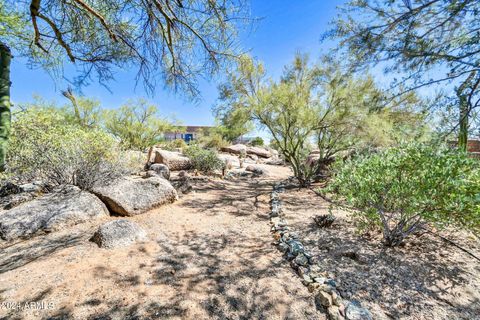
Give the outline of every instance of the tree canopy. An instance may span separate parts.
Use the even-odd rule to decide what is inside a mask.
[[[339,39],[338,49],[346,51],[351,66],[360,69],[381,64],[387,74],[393,75],[393,88],[397,89],[397,94],[433,85],[447,85],[446,95],[450,100],[454,100],[460,111],[456,118],[454,129],[460,129],[460,144],[465,144],[468,127],[468,120],[480,105],[479,89],[480,85],[480,2],[476,0],[394,0],[390,1],[368,0],[353,0],[343,7],[334,23],[334,28],[324,36]],[[446,101],[442,105],[449,105]]]
[[[229,72],[227,82],[221,86],[220,99],[224,108],[224,115],[244,114],[245,121],[253,121],[267,129],[272,136],[276,146],[293,168],[295,175],[301,183],[308,183],[310,176],[340,153],[350,151],[355,148],[386,146],[401,140],[408,140],[420,132],[423,124],[422,101],[413,93],[398,99],[388,99],[383,90],[377,87],[371,76],[353,77],[349,72],[343,72],[339,64],[329,59],[311,65],[306,55],[297,54],[293,62],[285,67],[283,75],[278,82],[267,78],[263,65],[246,56],[242,56],[237,65],[237,69]],[[316,148],[320,154],[315,166],[309,166],[306,161],[308,153]]]
[[[218,1],[202,0],[107,0],[101,1],[82,0],[0,0],[0,35],[3,43],[12,49],[16,55],[28,57],[31,64],[41,66],[56,73],[61,73],[67,61],[74,62],[78,72],[75,82],[81,84],[98,78],[102,84],[111,79],[116,67],[138,69],[137,79],[143,81],[147,88],[153,89],[160,77],[166,84],[180,89],[192,96],[198,94],[196,82],[199,75],[208,75],[214,72],[232,56],[237,54],[236,27],[245,17],[245,5],[242,0],[222,0]]]

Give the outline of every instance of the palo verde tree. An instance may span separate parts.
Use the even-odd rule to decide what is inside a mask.
[[[58,77],[67,63],[73,64],[78,72],[73,80],[79,86],[97,78],[102,84],[111,79],[116,68],[138,69],[137,80],[142,81],[147,89],[153,90],[160,79],[167,85],[185,92],[192,97],[198,94],[196,78],[200,75],[211,75],[227,63],[230,57],[236,54],[236,23],[244,18],[245,7],[242,0],[222,0],[218,1],[204,0],[105,0],[101,1],[87,0],[0,0],[0,7],[0,67],[2,114],[0,126],[2,149],[0,156],[5,153],[5,142],[8,138],[10,113],[9,108],[9,65],[12,51],[14,55],[29,58],[29,64],[45,68]],[[3,158],[0,157],[0,166],[4,164]]]
[[[143,99],[129,101],[118,109],[108,110],[104,111],[104,125],[107,131],[117,138],[122,146],[127,149],[143,150],[159,142],[163,139],[163,133],[167,131],[174,131],[174,125],[165,119],[157,116],[158,110],[157,106],[150,104]]]
[[[263,66],[246,56],[242,56],[237,65],[237,69],[228,73],[228,81],[220,88],[220,105],[223,106],[225,115],[243,112],[248,121],[254,121],[267,129],[272,136],[275,145],[292,167],[295,176],[301,185],[308,185],[313,177],[321,173],[339,154],[349,152],[356,148],[385,146],[397,142],[397,133],[402,135],[401,139],[408,139],[419,132],[422,124],[422,116],[412,107],[420,101],[412,94],[399,100],[386,100],[385,93],[377,87],[371,77],[353,77],[348,73],[342,72],[338,63],[325,62],[318,64],[310,64],[307,55],[298,54],[290,65],[286,66],[280,80],[276,81],[267,78]],[[307,160],[310,152],[316,149],[318,156],[312,163],[311,159]]]
[[[474,109],[480,106],[479,88],[480,84],[480,2],[476,0],[361,0],[353,0],[343,7],[335,22],[335,27],[324,36],[341,40],[338,47],[346,50],[352,66],[359,68],[382,64],[387,73],[403,76],[394,80],[393,85],[401,93],[437,84],[452,88],[450,98],[457,101],[459,115],[453,129],[458,131],[460,149],[466,149],[468,122]]]

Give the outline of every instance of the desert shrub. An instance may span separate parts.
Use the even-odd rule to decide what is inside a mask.
[[[356,216],[359,220],[361,228],[378,225],[382,230],[385,243],[389,246],[397,246],[409,235],[428,224],[432,224],[439,228],[449,225],[466,227],[478,232],[480,228],[480,175],[479,162],[468,157],[466,153],[444,147],[436,147],[424,144],[410,144],[388,149],[374,154],[358,157],[336,165],[334,178],[326,191],[334,192],[351,206],[357,209]]]
[[[216,170],[220,170],[224,167],[224,162],[219,158],[215,151],[201,148],[200,146],[196,145],[192,145],[187,148],[185,152],[186,156],[187,156],[191,159],[193,168],[201,172],[210,173]]]
[[[158,109],[155,105],[149,104],[146,100],[140,99],[135,101],[129,101],[124,105],[117,109],[111,110],[105,110],[103,115],[104,119],[104,125],[107,131],[116,137],[120,142],[123,148],[135,150],[144,150],[162,141],[164,132],[175,130],[173,126],[167,119],[158,117]]]
[[[230,143],[226,140],[225,140],[221,133],[217,128],[214,128],[210,130],[202,133],[198,140],[198,143],[205,148],[212,149],[220,150],[223,147],[227,147]]]
[[[264,140],[260,137],[256,137],[254,138],[250,141],[250,145],[255,146],[263,146],[264,144]]]
[[[72,184],[84,189],[90,189],[95,183],[106,183],[124,172],[125,168],[119,160],[117,143],[112,136],[101,130],[86,128],[65,120],[67,116],[62,110],[51,108],[30,108],[15,117],[12,127],[12,133],[9,151],[7,157],[10,174],[28,179],[40,179],[52,185]]]
[[[184,149],[188,146],[186,142],[182,139],[175,139],[173,140],[168,142],[162,145],[162,148],[166,150],[174,151],[176,149],[181,148],[179,149]]]

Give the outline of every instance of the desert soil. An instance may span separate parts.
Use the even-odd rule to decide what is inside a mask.
[[[113,250],[101,249],[88,240],[102,221],[82,225],[15,244],[3,245],[0,249],[0,319],[325,319],[324,313],[316,308],[313,298],[272,244],[268,215],[268,203],[273,181],[283,179],[291,173],[286,168],[266,166],[271,173],[268,177],[255,179],[241,178],[231,181],[216,180],[207,182],[195,181],[194,192],[184,195],[175,203],[128,219],[136,222],[148,232],[149,241]],[[26,308],[33,301],[38,305]]]
[[[150,241],[112,250],[101,249],[88,240],[102,221],[97,221],[14,244],[0,244],[0,319],[319,319],[326,319],[322,308],[315,305],[314,298],[273,245],[268,216],[270,193],[274,182],[283,180],[291,174],[288,168],[264,165],[270,174],[266,177],[225,180],[215,179],[208,181],[194,180],[194,192],[184,195],[175,203],[131,218],[147,231]],[[329,213],[328,204],[311,190],[288,189],[281,195],[285,215],[292,230],[297,232],[306,249],[318,257],[320,266],[334,278],[342,295],[351,300],[358,300],[371,311],[374,319],[430,319],[435,320],[480,319],[480,263],[460,250],[429,234],[422,234],[412,238],[403,247],[388,249],[382,246],[380,234],[370,234],[368,238],[357,233],[350,213],[334,209],[337,220],[330,229],[320,229],[314,224],[313,215]],[[441,233],[480,257],[480,240],[466,233]]]
[[[343,297],[359,301],[371,311],[374,319],[454,320],[461,319],[469,320],[480,319],[480,262],[469,255],[439,238],[428,233],[413,235],[403,246],[396,248],[386,248],[381,242],[381,235],[377,233],[358,235],[351,213],[335,208],[331,211],[336,217],[336,221],[331,228],[319,228],[312,219],[316,215],[329,213],[330,203],[317,196],[313,190],[288,189],[281,197],[285,215],[290,227],[299,234],[302,241],[308,251],[317,257],[323,270],[329,272],[335,280]],[[473,235],[465,232],[454,232],[446,230],[437,232],[465,248],[480,258],[480,240]]]

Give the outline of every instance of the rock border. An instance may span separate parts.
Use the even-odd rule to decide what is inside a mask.
[[[308,287],[309,292],[315,294],[315,301],[325,309],[330,320],[372,320],[373,318],[369,311],[361,306],[360,302],[343,299],[336,288],[337,284],[335,280],[329,277],[328,273],[322,270],[316,258],[307,251],[299,238],[298,233],[291,231],[283,214],[282,205],[279,195],[285,191],[285,184],[281,182],[274,184],[271,194],[269,219],[270,217],[271,230],[274,239],[274,243],[283,254],[285,259],[290,262],[290,266],[294,269],[304,285]]]

